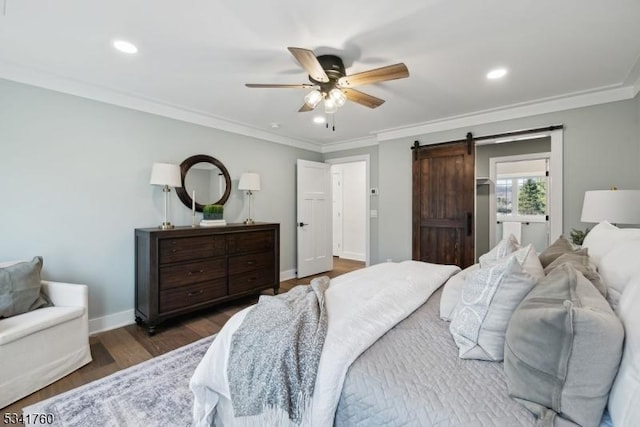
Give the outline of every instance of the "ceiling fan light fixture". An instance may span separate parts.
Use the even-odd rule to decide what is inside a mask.
[[[338,109],[338,105],[336,103],[332,98],[328,97],[324,99],[324,109],[326,114],[332,114],[336,113]]]
[[[312,108],[314,108],[322,101],[323,97],[322,93],[318,90],[317,89],[310,92],[306,95],[305,94],[304,100],[307,105]]]
[[[329,96],[331,100],[333,100],[337,107],[342,107],[346,102],[347,98],[345,94],[341,90],[337,88],[333,88],[329,93]]]

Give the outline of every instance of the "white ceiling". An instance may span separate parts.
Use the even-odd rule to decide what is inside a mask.
[[[241,1],[112,0],[108,1],[63,0],[0,0],[0,77],[44,87],[280,142],[320,150],[333,144],[384,139],[385,135],[402,136],[402,128],[426,126],[494,111],[510,112],[536,105],[540,111],[634,97],[640,88],[640,0],[411,0],[377,1],[353,0],[312,2],[299,0]],[[387,102],[374,110],[349,102],[335,114],[335,132],[311,121],[317,113],[298,113],[306,89],[248,89],[243,83],[308,83],[307,75],[287,50],[288,46],[312,49],[317,54],[333,53],[342,57],[349,74],[404,61],[411,77],[357,88]],[[110,43],[119,37],[137,44],[140,53],[130,57],[114,50]],[[500,81],[487,81],[485,73],[499,65],[508,68],[509,74]]]

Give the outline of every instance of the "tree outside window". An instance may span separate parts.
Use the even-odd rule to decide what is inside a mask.
[[[518,213],[521,215],[546,215],[546,180],[542,178],[527,178],[525,179],[518,179],[518,185],[519,189],[518,194]]]
[[[546,177],[513,177],[515,178],[497,179],[495,184],[496,206],[498,215],[513,217],[532,217],[530,216],[543,217],[546,215],[547,183]]]

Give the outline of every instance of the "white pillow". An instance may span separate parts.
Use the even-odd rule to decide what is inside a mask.
[[[584,239],[582,247],[588,248],[588,253],[592,261],[599,267],[602,257],[620,242],[635,238],[640,238],[640,229],[622,229],[615,226],[606,221],[603,221],[595,226],[587,235]]]
[[[632,277],[640,273],[640,238],[632,238],[628,240],[622,240],[603,255],[599,262],[598,271],[607,287],[608,288],[607,299],[616,312],[618,307],[620,298]]]
[[[500,259],[469,273],[464,285],[450,325],[450,331],[459,349],[459,357],[466,359],[474,359],[498,361],[503,360],[505,335],[511,315],[533,286],[545,275],[532,244],[528,245],[505,258]]]
[[[503,239],[487,253],[480,256],[478,264],[472,265],[451,278],[445,285],[441,296],[440,309],[440,316],[442,320],[451,321],[454,315],[455,308],[460,298],[460,294],[468,273],[477,269],[482,264],[487,264],[507,256],[519,249],[520,247],[517,240],[513,234],[510,234]]]
[[[441,295],[440,308],[440,319],[447,321],[451,321],[452,319],[454,310],[459,301],[463,286],[467,277],[470,272],[477,270],[480,266],[479,264],[475,264],[466,268],[450,278],[445,284]]]
[[[640,273],[630,280],[621,297],[618,309],[618,314],[623,323],[625,331],[625,339],[622,360],[609,396],[608,408],[614,426],[640,426],[640,377],[640,308]]]
[[[490,263],[499,259],[503,258],[520,249],[520,246],[517,239],[513,234],[509,234],[508,236],[503,239],[495,246],[490,251],[479,257],[479,262],[482,267],[485,263]]]

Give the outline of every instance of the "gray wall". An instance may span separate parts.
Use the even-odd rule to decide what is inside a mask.
[[[411,146],[416,139],[423,144],[463,139],[468,131],[478,136],[561,123],[565,125],[564,134],[564,206],[563,229],[565,234],[573,228],[586,228],[587,224],[579,223],[584,192],[593,189],[606,189],[614,185],[620,188],[640,189],[640,171],[638,167],[640,159],[640,101],[637,96],[634,100],[623,101],[499,122],[381,142],[379,146],[379,242],[378,261],[388,259],[398,260],[411,259]]]
[[[132,309],[134,292],[134,228],[159,226],[163,219],[163,194],[160,187],[149,185],[151,167],[154,162],[179,163],[193,154],[209,154],[224,163],[232,178],[233,190],[225,208],[225,220],[238,223],[248,215],[244,195],[236,189],[240,175],[247,170],[261,174],[263,189],[254,196],[254,218],[260,221],[272,221],[281,223],[281,271],[295,269],[295,159],[323,161],[320,154],[97,102],[0,79],[0,179],[2,194],[0,205],[0,260],[29,259],[35,255],[44,256],[44,278],[88,284],[90,288],[90,319]],[[191,225],[191,213],[171,191],[171,221],[178,225]]]
[[[468,131],[482,135],[560,123],[564,123],[564,231],[587,227],[579,222],[584,191],[616,185],[620,188],[640,188],[640,97],[632,100],[381,142],[378,146],[321,154],[298,149],[7,81],[0,79],[0,178],[2,194],[0,205],[0,260],[26,259],[42,254],[45,259],[44,275],[48,279],[84,283],[90,285],[90,317],[94,318],[131,309],[133,305],[133,228],[154,226],[163,221],[163,194],[161,189],[148,184],[152,164],[157,161],[178,163],[193,154],[208,154],[221,160],[230,172],[234,188],[224,211],[228,222],[241,221],[247,213],[243,194],[235,189],[240,175],[246,171],[256,171],[262,176],[263,188],[254,198],[254,216],[257,220],[281,222],[281,271],[295,269],[295,162],[297,158],[315,161],[365,154],[370,154],[370,186],[380,188],[380,195],[371,197],[371,209],[378,209],[378,219],[371,219],[371,262],[411,258],[411,145],[416,138],[424,144],[463,138]],[[190,210],[183,206],[172,191],[170,220],[179,225],[191,224]]]

